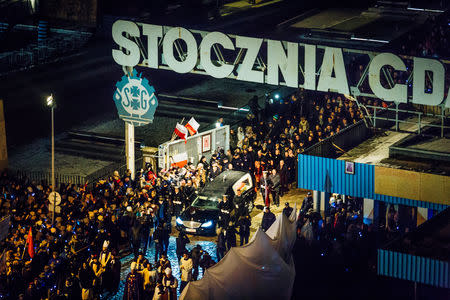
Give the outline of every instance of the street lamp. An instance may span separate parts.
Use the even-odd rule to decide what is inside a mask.
[[[51,160],[52,184],[52,192],[55,192],[55,181],[54,164],[55,160],[54,151],[54,109],[56,105],[56,104],[52,95],[52,93],[47,99],[47,106],[51,108],[51,156]],[[52,217],[52,226],[54,222],[55,206],[56,201],[54,201]]]

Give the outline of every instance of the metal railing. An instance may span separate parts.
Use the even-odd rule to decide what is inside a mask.
[[[37,65],[51,62],[61,57],[69,54],[85,45],[92,35],[90,32],[86,32],[60,29],[50,29],[52,35],[43,41],[37,41],[29,44],[25,47],[17,50],[0,53],[0,75],[9,73],[15,71],[23,70]],[[19,24],[14,27],[14,30],[21,31],[37,31],[37,26],[23,25]]]
[[[50,184],[51,182],[51,172],[37,171],[28,171],[18,170],[20,171],[11,172],[20,180],[37,183]],[[75,184],[86,184],[87,176],[76,174],[65,174],[55,173],[55,181],[56,187],[63,183],[66,184],[70,183]]]
[[[113,175],[114,171],[118,171],[121,176],[127,171],[127,166],[122,162],[118,163],[113,163],[93,173],[88,175],[55,173],[55,178],[56,186],[59,186],[61,184],[70,184],[83,185],[88,182],[90,184],[97,182],[102,179],[107,179],[108,177]],[[38,184],[45,184],[47,185],[51,183],[51,172],[39,171],[32,171],[14,170],[10,173],[20,180],[27,182],[34,182]],[[143,162],[143,157],[136,159],[136,170],[141,170]]]
[[[343,148],[352,147],[364,141],[372,135],[372,130],[366,126],[364,120],[361,120],[356,123],[346,127],[338,133],[318,142],[304,150],[303,154],[324,157],[333,158],[337,156],[336,149]]]
[[[366,105],[367,108],[373,109],[373,113],[367,116],[372,120],[373,127],[378,127],[377,120],[381,120],[390,122],[394,122],[396,131],[399,131],[401,123],[408,124],[417,125],[417,130],[411,131],[407,131],[413,133],[421,134],[424,127],[439,128],[440,130],[440,136],[444,137],[446,130],[450,129],[450,126],[445,125],[448,118],[445,114],[445,109],[441,106],[441,114],[439,115],[418,111],[401,109],[398,108],[399,104],[395,104],[395,108],[382,108],[376,106]],[[423,123],[423,117],[430,117],[440,121],[440,124],[434,124],[429,122]],[[395,112],[395,116],[393,118],[387,115],[380,116],[379,112],[381,109],[384,111]],[[400,116],[400,114],[404,114],[417,117],[417,120],[404,120]]]
[[[99,181],[100,180],[104,179],[108,179],[108,177],[113,175],[114,171],[118,171],[120,175],[123,175],[127,170],[127,165],[123,161],[121,162],[113,163],[87,176],[86,175],[86,180],[90,183],[94,183]],[[135,170],[139,170],[142,168],[143,164],[143,157],[142,157],[135,159]]]

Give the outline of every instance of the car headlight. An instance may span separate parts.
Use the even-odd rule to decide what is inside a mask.
[[[212,221],[208,221],[204,223],[200,226],[203,227],[210,227],[214,224],[213,223]]]
[[[179,225],[183,225],[183,222],[180,217],[177,217],[176,219],[176,223]]]

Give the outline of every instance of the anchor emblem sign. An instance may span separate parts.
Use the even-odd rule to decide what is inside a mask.
[[[141,126],[152,122],[158,102],[155,94],[155,90],[153,86],[150,86],[148,81],[146,78],[142,78],[140,73],[138,77],[134,68],[130,76],[122,76],[122,80],[116,83],[116,90],[114,93],[113,98],[120,118],[126,122],[133,124],[135,126]]]

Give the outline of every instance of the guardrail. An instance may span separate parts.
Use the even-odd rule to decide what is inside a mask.
[[[322,141],[315,144],[306,149],[302,154],[332,158],[337,157],[336,152],[337,146],[340,148],[352,147],[364,141],[372,135],[372,130],[366,126],[364,120],[361,120],[356,123],[346,127],[336,134],[327,138]]]
[[[35,171],[25,171],[19,170],[11,172],[19,179],[30,182],[49,184],[51,183],[52,176],[51,172]],[[88,176],[73,174],[65,174],[55,173],[55,182],[56,186],[57,186],[63,183],[68,184],[66,183],[81,184],[85,184]]]
[[[28,44],[26,47],[17,50],[0,53],[0,75],[20,70],[24,70],[39,64],[48,63],[54,61],[63,56],[67,55],[83,46],[93,34],[88,32],[58,29],[50,29],[52,35],[45,39]],[[14,26],[15,30],[24,31],[36,31],[38,30],[36,26],[18,24]]]
[[[122,162],[117,163],[113,163],[93,173],[88,175],[72,174],[67,174],[55,173],[55,181],[56,185],[72,183],[72,184],[83,185],[87,182],[90,184],[94,183],[102,179],[107,179],[108,177],[113,175],[114,171],[118,171],[122,175],[126,172],[127,166]],[[34,182],[38,184],[42,183],[47,185],[51,183],[51,172],[37,171],[32,171],[14,170],[10,173],[16,176],[20,180],[28,182]],[[143,157],[136,159],[136,170],[142,169]]]

